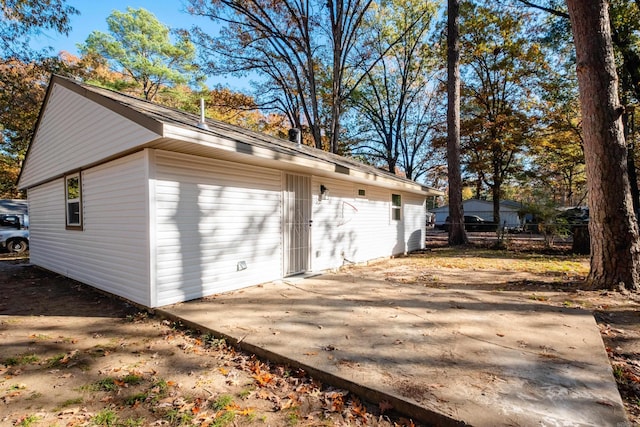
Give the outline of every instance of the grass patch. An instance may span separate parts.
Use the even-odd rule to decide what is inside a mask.
[[[160,379],[152,386],[151,390],[155,395],[154,400],[165,397],[167,394],[170,386],[168,382],[164,379]]]
[[[248,388],[243,390],[238,394],[239,398],[244,400],[248,398],[252,392],[252,389],[248,389]]]
[[[133,406],[140,402],[140,403],[145,401],[148,397],[149,396],[145,393],[140,393],[132,395],[125,400],[125,403],[130,406]]]
[[[15,356],[4,359],[2,363],[7,366],[21,366],[38,362],[39,360],[38,356],[34,354],[24,355]]]
[[[83,398],[81,397],[76,397],[78,398],[68,399],[63,402],[57,407],[55,409],[56,412],[60,411],[60,410],[71,406],[83,404]]]
[[[118,418],[117,414],[112,410],[108,409],[104,409],[98,413],[90,420],[95,424],[101,426],[108,426],[106,427],[116,426],[118,422]]]
[[[407,258],[418,267],[425,268],[441,268],[464,269],[491,270],[526,272],[542,274],[559,274],[570,273],[576,275],[586,276],[589,271],[588,257],[573,255],[551,255],[528,253],[519,253],[503,250],[494,250],[475,248],[444,248]]]
[[[208,333],[202,336],[202,341],[206,348],[212,348],[210,349],[220,350],[226,348],[226,340],[223,338],[216,338],[212,333]]]
[[[148,319],[149,317],[149,313],[145,312],[139,312],[133,315],[127,315],[125,319],[129,322],[135,323],[138,322],[142,322]]]
[[[625,378],[625,371],[623,367],[624,366],[617,365],[613,367],[613,372],[614,376],[618,382],[624,382]]]
[[[118,390],[118,386],[116,383],[116,379],[112,377],[108,377],[101,380],[95,382],[88,386],[88,389],[92,391],[105,391],[110,392]]]
[[[172,425],[179,425],[177,426],[186,425],[191,425],[193,420],[193,416],[189,413],[185,412],[181,412],[176,409],[171,409],[165,413],[164,418]]]
[[[15,385],[11,385],[7,390],[8,391],[15,391],[24,390],[27,388],[26,385],[22,384],[13,384]]]
[[[223,410],[233,404],[233,398],[232,396],[227,394],[222,394],[224,395],[219,396],[216,400],[210,403],[210,407],[215,410],[219,411]]]
[[[143,380],[142,376],[131,374],[119,379],[112,377],[107,377],[93,383],[86,387],[91,391],[103,391],[110,392],[117,391],[120,386],[127,385],[139,385]]]
[[[18,424],[16,424],[17,426],[24,427],[29,427],[41,419],[39,417],[35,415],[28,415],[20,420]]]
[[[62,353],[64,354],[58,354],[47,359],[47,365],[50,367],[58,367],[62,364],[62,360],[65,358],[66,354]]]
[[[122,426],[125,427],[136,427],[146,425],[146,420],[143,416],[139,418],[129,418],[119,424]]]
[[[214,420],[214,422],[213,426],[216,427],[222,427],[226,426],[234,421],[236,415],[234,411],[226,411]]]
[[[40,341],[50,340],[51,338],[51,337],[45,334],[33,334],[35,335],[32,335],[29,337],[33,340]]]
[[[132,385],[137,385],[141,383],[143,379],[140,375],[130,374],[125,376],[122,380],[125,384]]]
[[[32,392],[27,398],[29,401],[38,399],[43,396],[43,394],[39,392]]]
[[[288,413],[286,417],[287,421],[288,424],[292,426],[297,425],[300,421],[299,415],[298,415],[297,411],[296,411],[292,409]]]

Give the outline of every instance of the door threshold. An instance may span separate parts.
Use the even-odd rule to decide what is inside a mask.
[[[299,273],[291,275],[285,277],[284,280],[293,280],[306,279],[318,276],[319,276],[323,273],[315,272],[302,272],[304,273]]]

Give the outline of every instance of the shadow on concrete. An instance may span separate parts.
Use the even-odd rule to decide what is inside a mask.
[[[364,279],[345,274],[329,274],[310,278],[295,278],[163,308],[164,315],[179,318],[197,328],[212,331],[259,355],[305,369],[318,379],[360,394],[373,401],[389,400],[400,411],[423,422],[439,425],[467,424],[485,426],[514,425],[626,425],[626,417],[597,326],[591,314],[584,310],[550,306],[531,299],[526,292],[465,289],[439,289],[384,280]]]

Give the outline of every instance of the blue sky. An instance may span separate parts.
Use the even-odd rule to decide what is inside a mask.
[[[55,52],[67,51],[77,56],[78,52],[76,45],[85,41],[88,35],[95,30],[107,32],[106,18],[115,10],[125,11],[127,7],[146,9],[154,14],[159,21],[171,28],[190,28],[195,25],[216,32],[216,27],[210,20],[189,15],[186,11],[185,1],[179,0],[71,0],[66,2],[80,11],[80,15],[74,15],[71,19],[72,30],[68,36],[52,33],[45,33],[33,39],[31,44],[35,47],[51,46]],[[236,90],[247,88],[246,79],[215,77],[208,80],[210,86],[218,83]]]

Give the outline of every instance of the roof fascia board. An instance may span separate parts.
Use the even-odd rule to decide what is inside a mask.
[[[23,172],[24,171],[29,158],[30,151],[36,136],[36,133],[39,127],[46,107],[49,101],[52,92],[53,86],[53,82],[55,75],[52,75],[49,81],[43,102],[40,106],[40,110],[35,124],[34,125],[31,136],[24,159],[20,168],[20,171],[16,183],[19,190],[24,190],[20,184]]]
[[[267,161],[280,162],[298,168],[312,169],[314,175],[346,179],[363,183],[374,184],[389,188],[393,188],[422,195],[440,195],[439,190],[427,190],[420,184],[390,179],[383,176],[364,172],[333,163],[301,156],[295,156],[256,146],[239,141],[229,140],[203,132],[169,124],[165,124],[164,137],[204,145],[216,149],[233,152]]]

